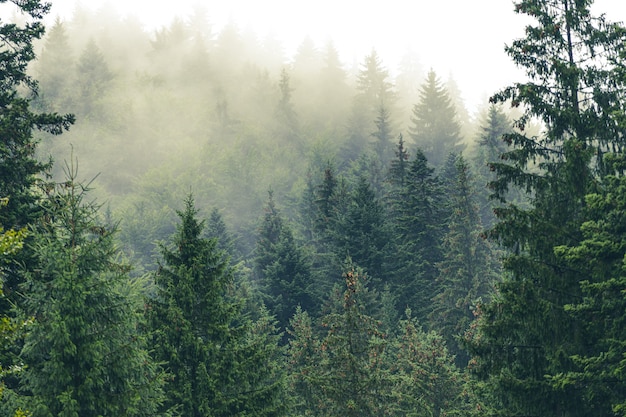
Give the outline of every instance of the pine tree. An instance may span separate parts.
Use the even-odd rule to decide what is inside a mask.
[[[602,404],[601,394],[596,398],[582,394],[581,387],[563,381],[560,376],[581,371],[581,363],[574,359],[587,353],[593,338],[587,325],[574,315],[568,313],[566,306],[579,304],[584,294],[580,283],[590,278],[584,271],[572,268],[554,250],[559,247],[576,247],[584,240],[580,227],[586,222],[586,194],[593,193],[605,171],[604,154],[610,149],[621,150],[623,137],[615,116],[620,114],[623,86],[615,71],[624,48],[624,28],[592,16],[590,9],[591,1],[555,0],[525,0],[514,3],[516,12],[530,16],[535,22],[527,26],[525,38],[514,41],[506,50],[516,63],[525,69],[530,80],[504,89],[492,98],[495,103],[510,100],[513,106],[523,106],[524,113],[514,124],[519,130],[504,136],[514,149],[504,154],[507,163],[493,163],[497,178],[493,184],[496,195],[505,206],[496,210],[499,221],[491,235],[511,251],[504,261],[506,276],[492,301],[480,307],[478,332],[473,332],[469,345],[475,355],[472,366],[488,387],[491,409],[486,412],[501,415],[566,415],[570,416],[613,415],[607,404]],[[507,192],[515,185],[529,194],[529,207],[524,207],[507,201]],[[545,130],[538,136],[526,135],[524,129],[533,118],[541,119]]]
[[[165,362],[171,378],[165,388],[167,396],[165,407],[177,409],[184,416],[281,415],[282,375],[277,361],[279,336],[269,315],[263,313],[257,321],[245,315],[240,306],[245,302],[232,292],[233,274],[225,254],[217,248],[217,240],[202,238],[204,223],[198,220],[193,198],[189,196],[185,203],[185,211],[178,212],[181,222],[173,239],[173,248],[162,246],[163,263],[154,277],[158,290],[156,298],[149,303],[148,315],[153,333],[152,342],[157,359]]]
[[[361,176],[350,196],[345,212],[338,215],[337,234],[335,246],[338,253],[338,257],[344,259],[349,256],[355,264],[363,268],[371,278],[374,287],[381,292],[383,288],[381,282],[383,278],[383,264],[388,237],[384,217],[383,207],[375,196],[367,180]]]
[[[507,146],[503,139],[504,135],[510,133],[513,129],[512,125],[507,116],[503,111],[501,107],[492,104],[489,108],[487,113],[481,124],[480,131],[478,138],[478,148],[473,162],[476,169],[478,189],[478,197],[480,206],[479,211],[482,223],[486,229],[490,229],[494,224],[496,219],[494,215],[493,211],[496,206],[495,202],[489,199],[489,193],[488,184],[495,179],[495,174],[490,168],[490,164],[501,162],[501,155],[505,154],[507,150]]]
[[[26,334],[21,356],[25,365],[22,388],[31,395],[28,406],[33,416],[65,415],[96,416],[154,416],[163,398],[161,371],[148,352],[146,337],[138,328],[142,323],[143,298],[131,284],[128,275],[128,267],[117,263],[113,231],[98,224],[98,206],[87,201],[88,187],[76,182],[76,169],[70,165],[67,171],[68,179],[49,192],[44,203],[45,214],[33,232],[33,241],[29,244],[34,254],[36,266],[28,265],[22,285],[24,316],[32,321]]]
[[[453,152],[457,153],[463,150],[460,134],[460,126],[457,120],[456,111],[446,90],[442,85],[435,72],[431,70],[428,74],[427,79],[420,90],[420,102],[414,105],[409,129],[410,135],[416,145],[422,149],[431,164],[436,167],[441,166],[449,153]]]
[[[463,395],[463,381],[459,369],[455,366],[453,354],[449,353],[444,338],[435,331],[425,332],[418,321],[412,317],[410,309],[407,309],[405,319],[399,321],[399,336],[393,340],[392,354],[394,359],[391,366],[391,370],[395,375],[393,394],[393,415],[406,416],[433,415],[431,416],[465,415],[467,411]]]
[[[387,343],[380,328],[381,323],[367,313],[372,307],[368,306],[372,298],[366,286],[367,277],[358,270],[348,267],[345,275],[345,291],[338,290],[332,303],[335,308],[321,318],[323,333],[318,341],[310,335],[310,326],[307,315],[300,314],[295,317],[293,334],[296,338],[292,340],[290,349],[292,363],[300,366],[295,377],[298,390],[300,405],[312,407],[301,414],[328,416],[366,416],[381,415],[391,407],[391,375],[387,372],[386,354]]]
[[[352,160],[364,150],[369,141],[370,133],[376,131],[375,123],[381,108],[387,109],[389,120],[393,119],[393,109],[397,101],[397,96],[395,92],[387,70],[383,66],[377,53],[374,49],[365,59],[357,78],[357,86],[358,92],[354,99],[349,124],[349,137],[348,142],[344,147],[345,159]]]
[[[70,101],[68,94],[71,79],[68,76],[68,70],[74,66],[74,58],[71,46],[70,47],[65,25],[58,17],[46,37],[45,43],[37,62],[37,77],[40,88],[40,93],[36,100],[40,107],[55,112],[68,108]]]
[[[265,297],[265,303],[271,313],[276,317],[279,327],[284,330],[288,327],[289,321],[299,306],[307,311],[312,311],[314,304],[311,288],[313,284],[310,264],[301,248],[296,243],[291,229],[283,220],[273,200],[273,195],[270,191],[265,214],[257,242],[255,263],[257,276],[263,293]]]
[[[414,158],[409,164],[404,183],[389,199],[392,212],[394,241],[388,269],[392,271],[392,291],[398,295],[398,310],[401,311],[409,307],[416,313],[416,318],[423,322],[431,308],[431,299],[436,294],[435,281],[437,273],[435,264],[441,260],[440,242],[444,231],[443,226],[445,207],[441,184],[422,151],[418,149]]]
[[[565,260],[570,268],[583,271],[587,279],[580,282],[582,299],[564,307],[567,313],[584,326],[586,337],[582,348],[570,357],[578,368],[569,372],[555,375],[552,381],[560,386],[577,389],[595,411],[604,415],[626,415],[626,386],[624,354],[626,350],[626,272],[623,260],[626,252],[626,226],[623,215],[626,205],[626,180],[622,173],[625,167],[623,155],[608,154],[605,159],[615,174],[605,177],[596,193],[586,195],[588,219],[581,227],[583,239],[576,247],[561,246],[554,249],[558,257]]]
[[[42,37],[45,31],[42,20],[51,5],[38,1],[30,1],[19,5],[20,12],[30,21],[22,26],[12,23],[1,23],[0,30],[4,34],[0,43],[1,52],[0,59],[2,64],[0,72],[0,135],[3,145],[0,149],[0,196],[9,197],[7,207],[0,212],[0,224],[6,229],[19,229],[29,224],[37,216],[33,186],[37,181],[37,176],[45,172],[50,167],[50,163],[42,163],[35,159],[37,142],[33,136],[36,129],[55,134],[60,134],[74,122],[73,116],[41,113],[35,113],[30,109],[31,98],[24,95],[24,91],[36,94],[37,90],[36,82],[27,74],[27,67],[35,58],[33,43]]]
[[[460,368],[465,368],[469,359],[467,354],[460,345],[459,340],[474,318],[472,309],[478,301],[486,302],[497,279],[498,265],[495,255],[489,243],[484,238],[472,187],[469,166],[462,156],[457,156],[455,163],[456,175],[449,192],[451,202],[450,214],[446,222],[448,230],[442,241],[443,258],[437,265],[438,274],[437,279],[438,293],[433,300],[433,311],[430,316],[431,327],[438,330],[444,337],[449,350]]]
[[[232,376],[232,368],[226,365],[219,346],[229,346],[230,325],[235,313],[235,306],[225,300],[225,293],[232,278],[227,262],[222,253],[216,249],[216,239],[207,240],[200,237],[204,224],[196,219],[197,211],[191,196],[185,201],[185,210],[177,213],[181,221],[173,240],[174,248],[161,247],[163,262],[155,276],[157,295],[149,304],[148,313],[153,333],[152,343],[157,359],[166,363],[167,369],[172,376],[166,387],[167,398],[165,408],[179,408],[182,415],[193,416],[217,415],[218,411],[223,412],[229,401],[223,397],[222,388]]]

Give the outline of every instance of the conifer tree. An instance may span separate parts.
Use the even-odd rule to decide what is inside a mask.
[[[623,213],[626,208],[626,179],[623,175],[625,155],[608,154],[605,158],[613,173],[604,178],[597,191],[586,196],[587,221],[581,225],[582,240],[576,247],[561,246],[554,249],[558,257],[565,260],[570,268],[583,271],[587,279],[580,282],[582,299],[564,307],[566,312],[584,326],[587,338],[584,342],[584,349],[577,351],[571,358],[577,369],[551,377],[556,385],[577,389],[595,410],[600,410],[605,415],[626,416],[626,386],[624,353],[626,349],[626,274],[624,262],[626,251],[626,230]]]
[[[496,258],[489,243],[484,238],[475,200],[475,196],[471,182],[469,166],[462,155],[457,157],[454,166],[456,174],[449,190],[450,200],[449,215],[446,221],[447,231],[442,240],[442,260],[437,263],[437,294],[433,300],[433,310],[429,318],[433,328],[438,330],[443,336],[450,351],[460,368],[465,368],[469,359],[467,354],[460,345],[460,339],[474,318],[472,309],[478,301],[486,302],[497,279],[498,266]]]
[[[416,145],[422,149],[431,164],[436,167],[441,166],[449,153],[453,152],[457,153],[463,150],[461,143],[460,127],[454,106],[446,90],[442,85],[435,72],[431,70],[428,74],[427,79],[420,90],[420,102],[414,105],[409,129],[410,135]]]
[[[106,416],[154,416],[163,399],[161,371],[148,352],[146,337],[139,329],[142,323],[143,297],[131,286],[127,267],[116,262],[117,251],[114,245],[114,231],[99,224],[98,206],[87,200],[88,187],[76,182],[76,169],[70,165],[67,171],[68,179],[49,192],[44,203],[44,215],[32,232],[33,238],[29,245],[34,255],[34,265],[27,266],[21,290],[25,297],[23,304],[24,316],[33,322],[28,327],[21,356],[25,365],[22,387],[30,395],[28,408],[34,417],[55,415]]]
[[[337,234],[335,246],[339,258],[350,257],[355,264],[363,268],[372,279],[372,284],[378,291],[382,291],[383,265],[388,238],[384,216],[383,207],[375,196],[367,180],[360,176],[355,188],[349,197],[348,204],[344,213],[339,214],[337,225]]]
[[[300,366],[294,370],[300,374],[295,376],[299,398],[299,407],[307,406],[312,407],[300,415],[308,415],[331,416],[339,415],[348,416],[371,416],[385,414],[391,407],[391,376],[387,370],[386,353],[387,343],[380,328],[381,323],[367,313],[373,307],[368,305],[372,298],[366,286],[367,277],[358,270],[348,267],[345,275],[345,290],[336,292],[332,310],[321,318],[323,333],[318,341],[310,332],[310,323],[307,315],[300,313],[294,317],[292,334],[296,337],[291,341],[290,354],[292,364]]]
[[[265,298],[265,303],[271,313],[276,317],[279,327],[284,330],[288,327],[289,321],[298,306],[310,312],[314,306],[311,287],[313,286],[310,264],[306,258],[301,248],[297,246],[291,228],[284,221],[273,200],[273,193],[270,191],[265,214],[257,242],[255,265],[260,286]]]
[[[50,167],[50,163],[42,163],[35,158],[37,141],[34,137],[35,131],[40,130],[54,134],[60,134],[74,122],[73,116],[32,112],[30,105],[32,97],[28,93],[37,94],[37,84],[27,73],[28,66],[35,58],[33,43],[42,37],[45,31],[42,20],[49,10],[50,5],[39,1],[20,2],[19,11],[27,22],[23,25],[12,23],[0,23],[0,30],[3,34],[0,44],[1,49],[0,60],[2,64],[0,72],[0,133],[3,145],[0,149],[0,196],[9,198],[6,208],[0,211],[0,224],[6,229],[19,229],[27,225],[35,218],[36,208],[33,186],[37,180],[37,176],[45,172]]]
[[[397,338],[393,339],[391,372],[395,373],[392,410],[399,416],[420,415],[442,416],[453,415],[464,415],[468,412],[463,393],[464,386],[461,373],[454,363],[454,356],[447,349],[445,339],[435,331],[424,331],[418,321],[412,317],[410,309],[407,309],[405,318],[399,322],[399,333]]]
[[[504,263],[506,275],[492,301],[480,307],[478,332],[473,332],[469,345],[475,355],[472,366],[488,388],[491,407],[486,413],[501,415],[542,415],[594,416],[614,415],[600,391],[594,393],[596,386],[587,391],[580,385],[564,382],[562,376],[583,371],[585,365],[576,359],[596,349],[589,327],[576,316],[568,313],[566,306],[579,304],[584,295],[581,283],[591,278],[582,270],[573,268],[557,254],[556,247],[578,247],[585,238],[581,231],[587,219],[587,195],[593,193],[605,172],[604,155],[608,150],[622,150],[623,135],[618,119],[623,112],[623,80],[616,74],[624,48],[625,28],[591,15],[591,1],[555,0],[524,0],[515,2],[515,11],[534,19],[526,28],[526,38],[515,40],[506,50],[515,62],[526,70],[528,81],[511,86],[493,96],[494,103],[510,100],[513,106],[522,106],[523,114],[514,124],[519,130],[503,137],[514,148],[505,154],[506,162],[491,164],[497,175],[493,185],[495,194],[505,206],[495,210],[499,220],[491,235],[511,251]],[[507,193],[515,185],[529,195],[528,208],[509,202]],[[541,119],[545,130],[536,136],[526,135],[524,130],[533,118]]]
[[[478,137],[478,147],[473,161],[476,168],[478,192],[477,193],[481,222],[486,229],[490,229],[494,224],[496,219],[493,211],[497,203],[489,199],[489,193],[488,184],[495,179],[495,174],[490,168],[490,164],[501,162],[501,156],[504,155],[508,148],[503,139],[504,135],[510,133],[513,129],[512,125],[507,116],[504,112],[501,107],[492,104],[489,108],[481,125]]]
[[[217,248],[216,238],[206,239],[201,236],[205,224],[199,220],[192,196],[185,201],[185,210],[178,212],[181,222],[173,239],[173,248],[162,246],[163,263],[156,274],[157,297],[149,303],[148,315],[153,333],[152,342],[157,359],[164,361],[172,377],[166,386],[166,407],[178,409],[185,416],[281,415],[282,375],[277,361],[279,336],[269,314],[261,314],[258,320],[247,317],[241,309],[242,300],[232,293],[232,272],[225,254]]]
[[[402,311],[408,307],[415,311],[417,319],[424,322],[431,307],[431,299],[436,294],[435,281],[437,274],[435,264],[441,260],[440,242],[444,230],[442,226],[444,218],[445,201],[440,182],[422,151],[418,149],[414,158],[409,164],[403,184],[390,199],[393,221],[394,244],[389,267],[392,272],[392,291],[398,295],[398,310]]]

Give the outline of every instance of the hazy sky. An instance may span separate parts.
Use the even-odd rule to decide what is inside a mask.
[[[521,76],[503,51],[504,45],[523,33],[524,17],[513,14],[512,0],[387,0],[383,1],[325,0],[306,1],[298,0],[181,0],[174,1],[144,0],[107,0],[121,15],[134,14],[145,24],[147,29],[158,28],[171,22],[173,16],[185,17],[190,14],[194,4],[200,4],[208,10],[209,19],[216,32],[229,21],[233,21],[242,29],[252,29],[261,39],[270,33],[283,42],[287,53],[292,53],[305,37],[310,36],[320,47],[331,37],[347,66],[360,61],[375,47],[389,71],[394,71],[400,58],[410,49],[415,52],[426,69],[432,68],[445,80],[451,73],[460,88],[469,107],[474,108],[492,93]],[[595,13],[606,13],[609,20],[626,21],[626,0],[596,0]],[[53,7],[51,16],[70,16],[77,0],[51,0]],[[82,0],[82,6],[95,9],[104,4],[106,0]]]

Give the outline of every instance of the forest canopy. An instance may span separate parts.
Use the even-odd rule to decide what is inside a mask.
[[[0,264],[0,414],[10,416],[408,416],[412,415],[569,416],[626,416],[624,369],[626,286],[623,218],[626,57],[626,27],[591,12],[592,0],[518,0],[511,9],[529,20],[524,36],[510,41],[504,51],[526,77],[492,95],[490,102],[474,116],[465,108],[459,86],[413,58],[392,72],[374,48],[349,70],[331,41],[321,46],[306,38],[291,58],[268,39],[260,41],[232,23],[215,32],[202,8],[155,31],[146,31],[137,21],[77,7],[72,17],[43,25],[50,6],[37,0],[19,3],[13,20],[0,20]]]

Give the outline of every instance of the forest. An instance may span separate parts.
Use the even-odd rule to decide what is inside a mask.
[[[293,56],[286,56],[277,39],[261,38],[230,23],[216,32],[209,23],[210,9],[202,8],[153,32],[106,6],[94,12],[78,5],[70,19],[47,20],[51,5],[40,0],[14,1],[16,11],[0,28],[0,417],[404,416],[626,417],[626,147],[626,26],[591,13],[592,0],[515,0],[510,11],[529,18],[523,38],[508,40],[504,51],[526,77],[496,93],[472,116],[453,77],[445,79],[410,54],[391,72],[374,49],[353,66],[346,65],[331,41],[321,46],[305,37]]]

